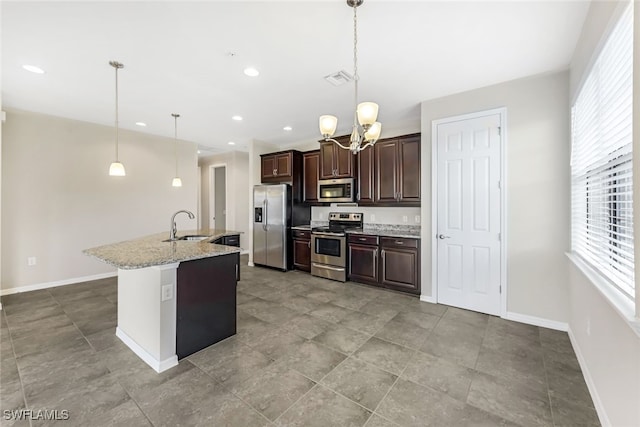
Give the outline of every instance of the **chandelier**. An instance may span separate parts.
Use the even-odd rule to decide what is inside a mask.
[[[357,7],[361,5],[364,0],[346,0],[348,6],[353,7],[354,37],[354,47],[353,51],[354,67],[354,75],[353,73],[355,91],[354,95],[355,101],[355,111],[351,136],[348,147],[331,138],[337,129],[337,117],[332,115],[322,115],[319,119],[319,127],[324,141],[333,142],[341,148],[350,150],[354,155],[370,146],[373,146],[380,136],[381,128],[381,123],[376,121],[378,113],[378,105],[373,102],[363,102],[358,104],[358,83],[359,79],[357,63]]]

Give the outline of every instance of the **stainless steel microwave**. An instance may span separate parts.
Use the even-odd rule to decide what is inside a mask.
[[[353,202],[354,200],[355,189],[354,184],[354,178],[343,178],[339,179],[334,179],[318,180],[318,200],[321,202]]]

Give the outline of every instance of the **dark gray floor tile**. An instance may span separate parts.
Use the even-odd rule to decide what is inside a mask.
[[[64,423],[65,426],[70,425],[98,427],[104,426],[117,427],[150,427],[152,425],[142,411],[133,400],[128,400],[122,404],[105,412],[90,412],[85,419],[75,417]]]
[[[279,329],[279,326],[267,322],[250,315],[243,316],[242,322],[239,320],[237,324],[237,331],[236,336],[242,341],[250,345],[255,343],[259,339],[268,333]],[[240,318],[240,310],[238,310],[239,316]]]
[[[448,307],[446,311],[442,317],[443,319],[452,320],[465,323],[471,326],[482,327],[486,327],[488,323],[489,316],[485,314],[453,307]]]
[[[570,397],[568,399],[552,396],[551,399],[551,406],[554,424],[555,427],[570,427],[574,426],[591,427],[598,427],[601,425],[596,411],[593,407],[584,406],[576,402]]]
[[[530,353],[514,354],[504,351],[497,351],[483,347],[480,351],[475,370],[482,372],[511,381],[524,383],[533,388],[543,391],[547,391],[547,384],[544,365],[541,353],[532,350]]]
[[[398,425],[386,419],[385,419],[378,415],[374,413],[371,416],[365,425],[365,427],[395,427]]]
[[[0,408],[7,411],[14,410],[18,410],[25,407],[25,401],[23,391],[17,366],[15,359],[11,357],[0,360]]]
[[[22,356],[33,353],[46,351],[61,345],[73,345],[77,341],[86,341],[81,333],[74,324],[60,328],[43,335],[33,336],[29,336],[19,339],[13,339],[12,341],[16,357],[20,358]]]
[[[465,407],[459,415],[459,417],[455,422],[455,427],[523,427],[519,424],[517,424],[500,417],[487,412],[470,405],[465,405]]]
[[[369,300],[356,295],[353,295],[341,293],[338,297],[331,301],[332,304],[351,310],[357,310],[366,304]]]
[[[321,379],[343,361],[347,356],[313,341],[306,341],[301,345],[285,355],[280,362],[301,373],[316,382]]]
[[[509,335],[514,335],[525,339],[534,344],[540,344],[540,336],[539,327],[518,322],[508,320],[493,316],[489,316],[488,321],[488,325],[487,332],[494,331],[502,335],[508,334]]]
[[[255,296],[238,291],[236,297],[237,304],[240,305],[244,303],[246,303],[256,298]]]
[[[397,376],[354,358],[350,357],[327,375],[322,381],[323,385],[354,401],[355,402],[373,411],[395,382],[397,378]]]
[[[370,335],[374,334],[384,326],[389,321],[384,318],[375,316],[361,312],[355,311],[350,313],[337,323],[338,324]]]
[[[42,289],[44,290],[39,290],[2,296],[1,299],[3,310],[7,310],[7,314],[12,314],[18,308],[26,309],[31,305],[33,305],[43,301],[51,301],[51,295],[48,289]]]
[[[563,374],[559,374],[554,371],[547,371],[547,377],[549,389],[549,394],[551,398],[562,398],[570,395],[572,400],[584,406],[593,407],[593,404],[591,396],[585,381],[581,373],[574,378],[572,378],[565,373]]]
[[[477,373],[472,381],[467,400],[470,405],[518,424],[530,426],[553,426],[548,393],[530,388],[525,385],[481,373]]]
[[[61,315],[66,315],[61,306],[52,300],[51,302],[42,307],[32,310],[25,310],[19,311],[10,316],[10,323],[12,328],[16,328],[42,320],[51,319]]]
[[[312,339],[338,351],[347,354],[351,354],[369,339],[369,335],[338,325],[334,325],[329,328]]]
[[[539,341],[532,340],[528,338],[513,334],[506,333],[492,328],[488,328],[484,336],[482,346],[499,352],[508,353],[514,356],[521,357],[526,357],[533,354],[536,354],[530,357],[542,358],[542,347]]]
[[[463,323],[452,321],[446,321],[442,319],[427,338],[421,347],[420,350],[438,357],[444,358],[456,363],[472,368],[475,366],[480,349],[483,337],[483,330],[471,327]]]
[[[229,386],[237,385],[249,377],[258,373],[272,363],[271,359],[243,343],[236,337],[231,337],[214,345],[206,348],[188,357],[188,360],[210,375],[222,384]]]
[[[331,322],[322,319],[308,314],[300,314],[300,315],[291,319],[286,325],[286,330],[307,339],[311,339],[323,332],[332,326]]]
[[[293,318],[299,315],[299,312],[290,308],[274,303],[271,307],[260,310],[253,314],[256,317],[273,324],[282,325],[287,323]]]
[[[299,336],[289,332],[284,328],[280,328],[266,333],[261,337],[249,344],[253,349],[260,352],[271,359],[275,360],[294,350],[299,348],[306,340]]]
[[[74,320],[75,324],[85,336],[95,334],[95,333],[107,330],[114,330],[117,325],[117,311],[105,310],[105,312],[100,315]]]
[[[404,311],[397,314],[392,320],[404,323],[408,325],[418,326],[424,329],[430,330],[434,328],[440,319],[440,317],[430,314],[426,313],[412,312]]]
[[[337,298],[338,296],[336,293],[329,290],[316,288],[304,294],[307,298],[310,298],[322,302],[326,303],[331,301]]]
[[[309,314],[323,319],[330,322],[334,323],[338,322],[354,311],[329,303],[325,303],[320,305],[315,309],[309,312]]]
[[[445,393],[463,402],[466,402],[468,391],[475,372],[472,369],[459,365],[447,360],[421,352],[416,352],[410,358],[406,368],[402,374],[402,377],[420,385],[427,386]]]
[[[571,354],[569,355],[575,354],[567,332],[560,331],[543,328],[539,328],[540,339],[543,349],[550,350],[560,353]]]
[[[240,384],[232,388],[233,393],[235,394],[269,419],[273,421],[313,387],[315,383],[294,370],[281,363],[277,363],[270,366],[256,375],[250,377]]]
[[[320,385],[317,385],[278,419],[276,424],[280,426],[295,427],[356,427],[363,426],[371,415],[369,411],[346,398],[338,395],[332,391]]]
[[[297,311],[301,313],[307,313],[315,309],[323,303],[319,301],[299,295],[293,295],[295,296],[290,296],[284,299],[281,303],[284,306]]]
[[[441,392],[414,383],[403,379],[399,378],[389,393],[380,404],[376,411],[380,415],[402,426],[456,426],[465,408],[465,404]]]
[[[110,328],[86,336],[86,338],[89,342],[92,347],[98,352],[105,349],[122,342],[116,335],[115,328]]]
[[[17,324],[11,323],[10,331],[13,340],[20,340],[26,338],[30,338],[34,340],[44,337],[61,329],[67,327],[74,327],[73,323],[63,311],[60,314],[49,317],[27,322],[27,321]]]
[[[199,425],[216,426],[264,426],[269,422],[232,394],[224,387],[212,381],[210,377],[197,369],[192,369],[158,386],[144,390],[136,400],[142,410],[155,426]]]
[[[396,375],[400,375],[404,369],[414,351],[408,348],[386,341],[372,337],[354,353],[354,357],[369,363]]]
[[[374,335],[377,337],[409,348],[418,349],[424,343],[430,331],[421,327],[411,324],[406,323],[401,321],[391,320]]]
[[[447,310],[447,306],[425,302],[419,300],[405,305],[406,310],[412,312],[419,312],[433,315],[438,317],[442,317]]]

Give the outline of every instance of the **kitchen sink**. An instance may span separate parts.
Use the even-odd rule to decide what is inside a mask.
[[[210,237],[209,235],[186,235],[177,238],[174,240],[169,239],[165,240],[162,241],[164,242],[168,242],[181,240],[192,241],[200,241],[206,239]]]

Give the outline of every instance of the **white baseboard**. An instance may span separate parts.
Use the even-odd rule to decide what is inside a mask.
[[[177,355],[174,355],[164,360],[159,360],[154,357],[138,344],[123,331],[118,326],[116,329],[116,336],[136,354],[140,358],[157,372],[160,373],[168,369],[178,365]]]
[[[534,316],[526,315],[518,313],[511,312],[507,312],[503,318],[509,320],[532,325],[566,332],[568,329],[568,323],[555,321]]]
[[[255,266],[254,263],[249,261],[248,264],[248,266],[253,267]]]
[[[0,301],[0,312],[2,309],[2,305]]]
[[[425,302],[436,304],[437,303],[436,299],[432,296],[422,295],[420,295],[420,301]]]
[[[117,276],[117,272],[111,272],[109,273],[104,273],[95,275],[79,277],[67,279],[24,286],[5,289],[0,290],[0,296],[8,295],[12,294],[44,289],[48,288],[80,283],[82,282],[96,280],[113,277]]]
[[[568,334],[573,348],[577,358],[584,378],[593,401],[600,422],[603,427],[611,427],[612,425],[607,415],[604,407],[597,391],[595,384],[588,368],[588,365],[581,352],[571,328],[568,328]]]

